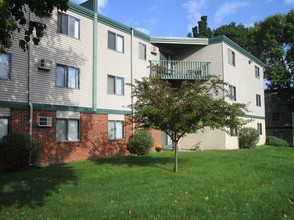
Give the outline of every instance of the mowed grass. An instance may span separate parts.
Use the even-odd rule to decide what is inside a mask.
[[[152,153],[146,156],[136,157],[120,157],[90,161],[77,162],[32,169],[26,171],[10,173],[0,172],[0,219],[239,219],[294,219],[294,148],[278,148],[264,146],[253,149],[243,150],[192,152],[179,152],[179,173],[173,173],[173,152]]]

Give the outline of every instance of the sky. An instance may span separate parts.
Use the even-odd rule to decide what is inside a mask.
[[[256,22],[264,20],[267,17],[276,14],[286,14],[292,9],[294,9],[294,0],[238,0],[234,1],[226,0],[98,0],[98,12],[103,15],[121,23],[143,32],[151,36],[182,37],[186,37],[188,33],[192,32],[192,27],[196,26],[201,16],[208,16],[208,27],[215,29],[223,25],[229,24],[233,22],[247,26],[252,26]],[[79,4],[87,0],[69,0],[72,2]]]

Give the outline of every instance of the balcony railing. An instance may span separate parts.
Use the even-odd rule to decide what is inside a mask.
[[[150,63],[150,76],[153,77],[158,77],[162,79],[179,80],[196,80],[194,79],[202,80],[206,79],[209,74],[209,62],[198,62],[188,61],[166,60],[151,60]]]

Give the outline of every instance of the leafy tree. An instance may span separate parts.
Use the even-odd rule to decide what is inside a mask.
[[[254,46],[255,45],[254,40],[254,29],[251,27],[246,27],[242,24],[236,25],[235,21],[227,25],[224,25],[218,28],[213,31],[213,37],[225,35],[227,37],[232,40],[240,46],[246,50],[250,52],[252,51],[252,46]]]
[[[208,80],[199,80],[191,82],[184,81],[174,84],[167,81],[156,78],[144,78],[140,81],[136,80],[133,86],[133,96],[136,97],[136,102],[131,106],[135,112],[134,121],[145,127],[150,127],[154,129],[159,129],[167,133],[173,142],[175,151],[174,156],[174,171],[178,172],[178,143],[181,138],[188,133],[194,133],[208,127],[215,129],[222,129],[225,127],[236,127],[242,124],[244,121],[236,116],[243,115],[246,107],[244,104],[230,104],[225,101],[223,96],[228,93],[224,89],[225,83],[215,77],[212,77]]]
[[[205,37],[209,38],[213,36],[212,33],[211,29],[208,27],[207,20],[207,16],[201,16],[201,20],[199,21],[198,22],[198,26],[193,27],[192,30],[192,34],[190,33],[189,32],[188,37],[191,37],[193,33],[193,37],[197,37],[202,38],[200,37]]]
[[[12,46],[12,40],[14,36],[15,31],[24,33],[24,37],[21,39],[19,39],[19,46],[25,51],[28,47],[29,42],[32,40],[35,45],[37,45],[44,34],[44,30],[46,29],[46,25],[40,21],[30,21],[28,15],[29,11],[39,18],[50,16],[54,8],[55,7],[61,10],[66,11],[68,7],[68,0],[45,0],[41,1],[23,0],[22,1],[16,0],[0,0],[0,52],[4,51]]]
[[[272,90],[277,91],[281,98],[286,99],[287,103],[288,103],[290,108],[294,110],[294,39],[294,10],[291,10],[287,15],[278,14],[268,17],[263,21],[256,23],[255,27],[256,31],[255,46],[255,55],[259,57],[265,64],[265,76],[269,82],[268,85],[268,89]]]

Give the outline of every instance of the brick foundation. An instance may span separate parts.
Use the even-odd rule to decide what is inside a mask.
[[[43,148],[43,154],[38,163],[41,164],[51,164],[90,159],[120,155],[128,155],[127,144],[132,134],[132,127],[131,123],[127,123],[130,121],[130,116],[125,116],[125,138],[121,140],[108,140],[108,114],[82,113],[80,115],[80,141],[56,142],[56,111],[46,111],[34,110],[33,115],[33,136],[39,139]],[[11,109],[10,132],[13,133],[17,132],[24,133],[29,133],[29,109]],[[52,127],[38,127],[38,116],[52,117]],[[161,143],[161,135],[160,131],[152,131],[155,145]]]

